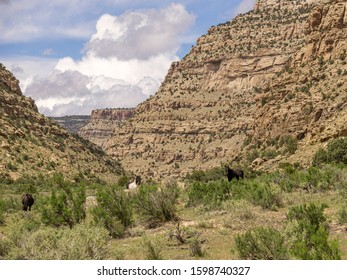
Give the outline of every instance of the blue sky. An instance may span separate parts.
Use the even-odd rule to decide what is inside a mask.
[[[89,114],[92,109],[107,107],[132,107],[154,94],[163,80],[172,61],[178,60],[186,54],[199,36],[206,33],[210,26],[231,20],[237,14],[249,11],[253,6],[254,0],[205,1],[201,0],[179,0],[175,1],[161,0],[103,0],[53,0],[49,1],[39,0],[0,0],[0,54],[0,61],[19,78],[23,93],[34,98],[41,112],[47,115]]]

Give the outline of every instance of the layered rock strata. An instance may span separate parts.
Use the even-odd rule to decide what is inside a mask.
[[[245,165],[260,157],[260,168],[268,169],[283,161],[298,161],[302,164],[309,164],[312,154],[321,144],[335,137],[345,135],[346,127],[346,1],[291,1],[287,0],[269,1],[257,1],[255,10],[246,14],[237,16],[234,20],[210,28],[207,34],[200,37],[188,55],[180,61],[172,64],[164,81],[156,95],[137,106],[135,115],[130,121],[124,122],[117,127],[112,137],[103,144],[106,152],[115,158],[121,160],[125,167],[135,172],[158,178],[171,175],[182,176],[197,169],[207,169],[228,162]],[[292,142],[295,148],[289,148]],[[279,4],[274,6],[272,2]]]

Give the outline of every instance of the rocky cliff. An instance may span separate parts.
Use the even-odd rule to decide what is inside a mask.
[[[179,62],[173,63],[157,94],[139,105],[133,118],[117,127],[112,137],[103,144],[107,153],[123,162],[125,167],[135,172],[159,178],[171,174],[181,176],[196,169],[210,168],[228,162],[234,164],[251,165],[265,169],[273,168],[278,162],[289,161],[310,164],[312,153],[329,139],[346,134],[347,69],[346,64],[346,1],[320,1],[258,0],[254,11],[238,16],[232,21],[209,28],[208,33],[199,38],[189,54]]]
[[[110,179],[114,180],[122,171],[121,165],[104,154],[103,151],[92,144],[75,136],[70,135],[66,130],[50,119],[45,117],[39,113],[33,100],[22,95],[18,80],[0,63],[0,174],[0,179],[16,179],[22,176],[28,175],[49,174],[55,172],[61,172],[65,175],[71,178],[78,174],[82,174],[88,178],[92,179],[98,177],[104,179]]]
[[[78,134],[82,137],[100,146],[102,146],[105,141],[113,134],[114,130],[118,127],[120,123],[127,120],[133,116],[135,111],[133,108],[118,108],[114,109],[103,109],[93,110],[91,114],[90,122],[86,125],[79,129]]]

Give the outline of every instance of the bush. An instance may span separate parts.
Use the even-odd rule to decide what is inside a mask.
[[[203,249],[201,245],[201,242],[196,236],[189,241],[189,248],[190,256],[197,257],[201,257],[205,256],[206,252]]]
[[[161,253],[163,248],[163,246],[159,239],[150,240],[146,237],[144,237],[142,242],[142,246],[144,249],[146,257],[146,259],[151,260],[162,260],[163,258]]]
[[[38,215],[31,212],[25,212],[21,211],[16,213],[9,216],[2,230],[5,238],[0,238],[0,256],[4,259],[19,259],[25,257],[20,257],[19,252],[17,252],[24,242],[24,240],[28,235],[37,230],[40,226],[40,221]]]
[[[340,137],[329,142],[326,150],[325,150],[321,148],[316,152],[313,158],[313,164],[314,166],[318,166],[325,163],[340,163],[347,164],[347,137]]]
[[[261,206],[264,209],[275,209],[278,207],[282,206],[282,201],[280,191],[275,185],[267,183],[262,183],[255,180],[250,181],[246,181],[240,182],[242,181],[236,183],[232,190],[232,199],[244,199],[252,203],[252,204]]]
[[[109,250],[108,247],[109,235],[107,231],[103,228],[96,226],[90,226],[83,224],[79,224],[72,229],[66,229],[62,230],[61,237],[58,241],[58,247],[54,248],[59,252],[58,259],[69,260],[75,260],[73,259],[82,260],[86,259],[95,260],[101,260],[107,258]]]
[[[250,230],[243,234],[237,235],[235,239],[236,244],[236,248],[239,254],[242,259],[259,260],[279,260],[288,259],[289,256],[287,248],[285,244],[285,240],[279,231],[271,228],[265,228],[261,227],[253,230]]]
[[[188,206],[194,206],[199,204],[203,204],[209,208],[215,208],[220,206],[222,202],[229,198],[231,194],[231,183],[224,179],[225,180],[211,181],[206,183],[202,182],[193,182],[188,188]]]
[[[333,167],[334,166],[324,166],[324,168],[319,169],[315,167],[311,167],[307,169],[306,174],[306,178],[305,178],[308,185],[309,185],[315,189],[319,190],[323,190],[332,189],[335,183],[338,183],[339,171],[338,169]]]
[[[28,227],[28,223],[30,223],[34,220],[26,221],[27,217],[16,218],[16,223],[11,224],[6,230],[6,238],[0,241],[0,254],[4,259],[47,260],[65,260],[104,259],[108,257],[108,242],[109,238],[106,230],[98,227],[91,227],[84,224],[80,224],[71,229],[66,227],[57,228],[47,227],[38,227],[32,228]]]
[[[340,253],[336,241],[328,241],[329,234],[327,221],[324,215],[324,209],[328,207],[324,204],[318,206],[313,203],[309,205],[304,204],[300,206],[292,207],[287,214],[287,224],[288,236],[290,240],[290,252],[295,258],[309,260],[336,259],[340,259]]]
[[[71,228],[78,223],[85,219],[86,215],[84,205],[86,197],[86,191],[84,185],[79,185],[65,180],[61,174],[56,174],[53,178],[51,183],[53,184],[51,194],[51,196],[43,199],[40,205],[40,210],[42,214],[42,222],[46,225],[52,225],[56,227],[68,225]]]
[[[279,141],[279,145],[282,147],[284,147],[284,153],[290,154],[294,154],[296,152],[298,144],[298,140],[294,137],[291,135],[284,135],[280,137]]]
[[[176,182],[171,182],[159,188],[155,185],[144,185],[140,186],[138,193],[134,197],[135,204],[141,215],[149,222],[151,227],[154,227],[158,223],[178,220],[177,209],[176,205],[179,195],[179,190]]]
[[[342,137],[333,140],[329,143],[327,149],[328,157],[328,161],[332,163],[342,163],[347,164],[347,137]]]
[[[319,166],[324,163],[327,163],[328,161],[328,155],[327,151],[322,148],[319,148],[316,153],[315,153],[313,157],[312,164],[314,166]]]
[[[4,218],[5,214],[5,210],[4,203],[0,198],[0,224],[1,226],[4,222],[5,216]]]
[[[343,225],[347,225],[347,207],[345,206],[343,207],[339,210],[337,214],[338,216],[338,220],[339,224]]]
[[[126,187],[129,181],[129,178],[126,176],[120,176],[120,178],[118,180],[117,185],[122,187]]]
[[[217,167],[209,170],[204,171],[202,170],[195,170],[191,173],[193,174],[188,174],[186,177],[187,180],[192,181],[202,182],[215,181],[220,179],[221,178],[226,177],[225,168],[221,167]]]
[[[92,209],[92,213],[95,222],[105,227],[113,238],[124,237],[125,229],[133,224],[132,211],[132,207],[130,199],[124,192],[124,189],[118,186],[110,186],[103,186],[97,190],[97,206]]]

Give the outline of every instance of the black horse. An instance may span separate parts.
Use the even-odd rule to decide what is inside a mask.
[[[235,169],[235,170],[228,167],[230,166],[226,166],[226,171],[228,179],[228,181],[232,181],[233,178],[236,178],[238,181],[240,178],[244,179],[244,174],[243,170],[239,169]]]
[[[34,199],[32,195],[27,193],[22,196],[22,201],[23,207],[21,208],[25,211],[29,210],[30,211],[31,211],[31,207],[34,203]]]

